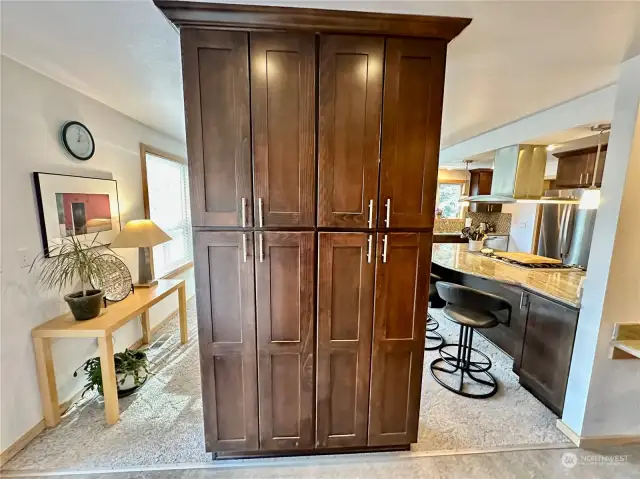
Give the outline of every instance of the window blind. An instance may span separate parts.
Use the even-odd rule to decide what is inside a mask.
[[[188,169],[186,164],[160,157],[146,152],[146,165],[150,219],[173,238],[169,242],[153,247],[153,254],[154,276],[158,278],[193,260],[193,249],[189,200],[189,192]]]

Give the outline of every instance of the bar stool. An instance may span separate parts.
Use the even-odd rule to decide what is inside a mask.
[[[434,319],[430,312],[428,310],[427,318],[425,340],[425,350],[438,350],[445,342],[445,341],[441,334],[435,331],[440,327],[438,321]],[[429,297],[429,307],[432,307],[434,303],[441,302],[435,283],[442,280],[442,278],[434,274],[430,274]]]
[[[489,371],[493,364],[487,355],[472,347],[474,329],[483,329],[495,327],[500,321],[492,312],[505,310],[509,313],[506,325],[510,323],[512,310],[511,306],[504,298],[460,285],[439,281],[435,285],[439,295],[447,303],[442,311],[444,316],[449,320],[460,325],[459,342],[455,344],[442,346],[439,352],[441,357],[436,359],[430,364],[431,374],[438,383],[445,388],[459,395],[471,398],[487,398],[492,396],[496,393],[498,388],[497,381]],[[457,388],[447,383],[443,379],[443,374],[454,375],[459,371],[459,380]],[[473,392],[465,391],[465,386],[473,386],[478,388],[480,392]],[[469,378],[470,382],[465,384],[465,375]],[[456,347],[457,352],[447,350]],[[439,376],[436,372],[444,373]]]

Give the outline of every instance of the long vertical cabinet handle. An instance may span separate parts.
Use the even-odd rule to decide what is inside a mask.
[[[264,261],[264,257],[263,238],[263,234],[261,233],[259,233],[259,260],[261,263]]]
[[[373,218],[373,199],[370,199],[369,202],[368,221],[368,228],[372,228]]]
[[[389,197],[386,201],[386,213],[385,224],[387,228],[390,227],[390,222],[391,204],[391,200]]]
[[[263,227],[263,203],[262,198],[258,198],[258,215],[259,227]]]
[[[372,239],[373,235],[369,235],[368,237],[367,258],[367,263],[371,263],[372,259]]]
[[[246,199],[247,198],[243,197],[241,199],[241,219],[243,229],[245,226],[246,228]]]
[[[242,242],[243,262],[247,263],[247,234],[245,233],[242,234],[243,237]]]
[[[387,263],[387,247],[388,239],[386,233],[383,238],[383,242],[382,261],[383,263]]]

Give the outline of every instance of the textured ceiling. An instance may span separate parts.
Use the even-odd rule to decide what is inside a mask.
[[[616,81],[619,62],[640,53],[640,2],[432,2],[298,1],[294,2],[253,2],[328,8],[472,17],[474,22],[449,46],[444,106],[442,146],[446,147]],[[184,128],[178,34],[149,0],[133,1],[2,2],[2,53],[98,100],[144,123],[178,138],[184,138]]]

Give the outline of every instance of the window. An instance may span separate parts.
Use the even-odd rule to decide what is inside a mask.
[[[173,238],[169,242],[153,247],[152,256],[153,278],[160,278],[193,261],[193,253],[189,199],[189,192],[188,169],[185,161],[181,159],[146,146],[142,144],[141,149],[143,165],[143,183],[146,182],[145,215]]]
[[[460,205],[459,200],[463,192],[464,183],[442,182],[438,184],[437,201],[437,206],[442,212],[442,218],[460,218],[461,215],[462,205]]]

